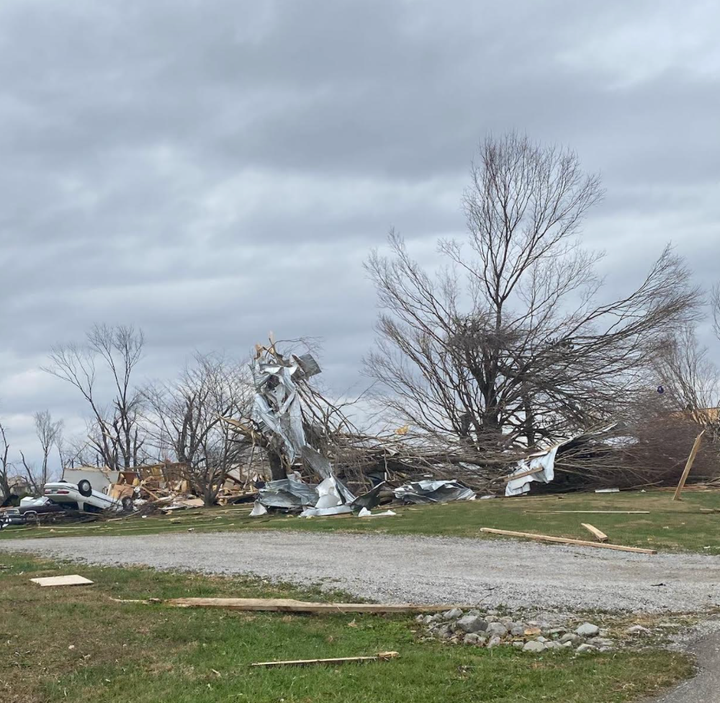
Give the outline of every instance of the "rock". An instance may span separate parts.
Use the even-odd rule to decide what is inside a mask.
[[[508,629],[502,624],[498,622],[491,622],[487,624],[487,633],[491,636],[497,636],[501,638],[508,634]]]
[[[557,644],[562,648],[572,648],[575,644],[571,641],[567,641],[562,643],[558,642]]]
[[[525,643],[520,641],[516,641],[512,643],[513,647],[520,649],[524,648],[525,644]]]
[[[449,610],[447,610],[442,614],[443,620],[456,620],[462,616],[462,610],[459,608],[452,608]]]
[[[472,609],[466,613],[466,615],[478,617],[481,615],[480,611],[476,609]]]
[[[567,633],[561,637],[558,641],[562,644],[570,643],[572,645],[579,645],[583,641],[581,637],[573,633]]]
[[[651,634],[650,630],[640,625],[636,625],[628,628],[625,632],[626,634],[634,636],[647,636]]]
[[[421,614],[416,616],[415,621],[421,624],[425,624],[425,615],[424,615]]]
[[[585,637],[593,637],[599,634],[600,628],[597,626],[588,622],[586,622],[578,627],[575,631],[577,635]]]
[[[435,636],[441,638],[450,639],[453,635],[453,631],[450,625],[445,624],[438,627],[434,630]]]
[[[435,622],[436,622],[436,616],[432,615],[426,615],[424,616],[423,617],[423,621],[425,625],[429,625]]]
[[[443,612],[442,615],[443,619],[447,621],[459,618],[463,615],[463,611],[458,608],[454,608]]]
[[[563,648],[564,645],[561,644],[557,641],[548,641],[544,643],[547,650],[548,649],[556,649]]]
[[[486,638],[481,636],[476,633],[469,633],[464,636],[463,640],[464,644],[472,645],[481,646],[486,642]]]
[[[545,651],[546,647],[544,643],[535,641],[528,641],[523,647],[523,651],[535,653],[539,653]]]
[[[539,636],[535,638],[535,641],[546,643],[548,642],[548,639],[543,636]]]
[[[517,622],[512,622],[508,624],[508,628],[511,635],[516,636],[523,636],[525,632],[525,624]]]
[[[567,633],[567,629],[563,627],[558,627],[560,628],[553,628],[546,631],[545,634],[549,635],[552,637],[559,636],[563,635]]]
[[[488,648],[492,648],[497,646],[501,644],[502,643],[502,639],[498,636],[492,636],[488,642],[487,645]]]
[[[586,643],[581,645],[576,649],[576,653],[583,654],[597,651],[597,648],[592,645]]]
[[[611,648],[615,646],[615,643],[612,639],[598,637],[592,640],[592,645],[599,648]]]
[[[488,630],[488,623],[478,616],[466,615],[457,620],[456,625],[461,631],[468,633],[472,633]]]

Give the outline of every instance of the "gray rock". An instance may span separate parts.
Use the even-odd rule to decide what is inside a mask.
[[[535,641],[546,643],[548,642],[548,639],[543,636],[539,636],[535,638]]]
[[[561,644],[557,641],[548,641],[544,643],[547,650],[548,649],[558,649],[563,648],[563,645]]]
[[[586,622],[578,627],[575,631],[576,634],[585,637],[593,637],[599,634],[600,628],[597,626],[588,622]]]
[[[448,639],[452,637],[454,633],[450,625],[445,624],[437,627],[434,631],[435,636]]]
[[[586,643],[581,645],[576,649],[576,653],[581,654],[589,653],[597,651],[597,648],[592,645]]]
[[[481,646],[485,643],[486,639],[485,637],[482,637],[476,633],[469,633],[464,636],[463,640],[464,644]]]
[[[567,641],[562,643],[558,642],[557,644],[562,648],[572,648],[575,644],[571,641]]]
[[[415,621],[419,623],[424,624],[425,622],[425,616],[421,614],[416,616]]]
[[[466,615],[457,620],[456,625],[461,631],[468,633],[473,633],[488,630],[488,623],[478,616]]]
[[[513,636],[523,636],[525,631],[525,625],[515,623],[511,625],[509,632]]]
[[[501,638],[508,634],[508,630],[504,624],[497,622],[491,622],[487,624],[487,633],[491,636],[497,636]]]
[[[487,645],[488,648],[492,648],[497,646],[501,644],[502,643],[502,639],[498,636],[492,636],[488,642]]]
[[[459,618],[463,615],[463,611],[458,608],[454,608],[449,610],[442,613],[443,620],[451,620]]]
[[[535,641],[528,641],[523,647],[523,651],[529,652],[538,653],[545,651],[546,647],[544,643]]]
[[[592,640],[592,645],[599,648],[611,648],[615,646],[615,642],[613,640],[606,638],[597,637]]]
[[[636,625],[628,628],[625,632],[626,634],[634,636],[648,636],[652,633],[649,629],[644,627],[640,625]]]
[[[481,613],[480,611],[476,609],[472,609],[467,612],[466,615],[473,616],[477,617],[481,615]]]
[[[579,645],[583,641],[581,637],[573,633],[567,633],[560,637],[559,641],[562,645],[569,642],[572,645]]]
[[[544,633],[552,637],[555,636],[559,636],[563,635],[567,633],[567,629],[563,627],[558,627],[560,628],[555,628],[549,629]]]
[[[520,649],[524,648],[525,644],[525,643],[520,641],[516,641],[512,643],[513,647]]]

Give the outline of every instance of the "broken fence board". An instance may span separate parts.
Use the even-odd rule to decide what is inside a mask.
[[[597,548],[602,548],[628,552],[648,554],[657,554],[656,550],[618,545],[581,540],[529,533],[519,532],[489,528],[480,528],[481,532],[501,535],[513,537],[525,538],[534,540],[580,546],[587,546]]]
[[[376,655],[366,656],[301,660],[292,660],[261,662],[254,663],[249,666],[253,667],[301,666],[319,664],[333,664],[359,662],[380,661],[387,661],[398,657],[398,652],[392,651],[387,652],[381,652]]]
[[[608,541],[608,536],[603,532],[597,528],[590,524],[586,523],[581,523],[582,527],[591,533],[600,542],[604,542]]]
[[[157,599],[147,600],[115,600],[122,603],[157,603],[171,607],[188,608],[216,608],[246,611],[290,612],[305,613],[373,613],[377,614],[441,612],[457,607],[467,609],[467,605],[440,604],[434,605],[396,604],[387,605],[367,603],[326,603],[308,602],[291,599],[214,598],[176,598],[164,600]]]
[[[32,578],[30,581],[44,587],[71,586],[84,585],[90,585],[94,583],[93,581],[79,575],[68,575],[64,576]]]

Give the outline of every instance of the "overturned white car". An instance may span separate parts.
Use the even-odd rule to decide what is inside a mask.
[[[100,512],[106,510],[123,511],[129,511],[133,509],[133,500],[127,496],[121,500],[115,499],[99,491],[94,490],[88,480],[82,480],[75,484],[62,480],[45,484],[44,489],[44,497],[65,507],[83,512]]]

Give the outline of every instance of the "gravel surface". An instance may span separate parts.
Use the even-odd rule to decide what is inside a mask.
[[[689,652],[694,655],[697,661],[698,669],[697,675],[693,678],[680,684],[670,692],[658,699],[654,699],[654,703],[717,703],[720,698],[720,621],[714,620],[701,623],[699,627],[689,633],[687,641],[683,641],[678,645],[680,650]]]
[[[249,574],[301,584],[322,584],[325,589],[339,588],[379,602],[460,603],[492,607],[503,605],[514,608],[577,610],[592,609],[646,612],[701,612],[720,605],[720,557],[689,554],[639,555],[617,552],[512,541],[404,536],[255,532],[244,533],[204,533],[111,537],[66,537],[26,540],[2,540],[0,551],[26,551],[57,558],[71,559],[106,565],[147,565],[162,569],[177,569],[222,574]]]

